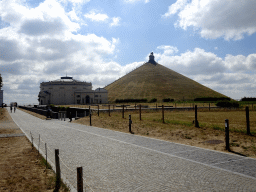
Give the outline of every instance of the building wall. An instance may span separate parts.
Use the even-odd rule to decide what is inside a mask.
[[[39,95],[43,96],[44,97],[40,97],[40,101],[39,102],[44,105],[47,104],[63,105],[72,104],[83,104],[104,103],[108,103],[107,92],[107,90],[100,88],[101,92],[97,92],[93,90],[91,84],[79,82],[77,84],[76,82],[70,83],[72,82],[64,83],[55,83],[48,82],[50,83],[41,83],[40,87],[40,91]],[[100,100],[95,100],[95,96],[96,94],[99,99],[100,97]]]

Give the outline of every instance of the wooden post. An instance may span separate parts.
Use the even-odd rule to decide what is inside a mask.
[[[98,106],[98,117],[99,115],[99,104]]]
[[[140,103],[139,109],[139,113],[140,115],[139,116],[141,121],[141,105]]]
[[[46,161],[46,170],[48,168],[47,163],[47,144],[45,142],[45,149]]]
[[[110,115],[110,105],[108,105],[109,111],[109,117]]]
[[[77,167],[77,192],[83,192],[83,171],[82,167]]]
[[[56,189],[60,189],[61,177],[60,168],[59,153],[59,149],[55,149],[55,159],[56,173]]]
[[[39,157],[39,153],[40,143],[40,135],[39,133],[39,138],[38,151],[38,155]]]
[[[225,136],[226,150],[230,151],[229,144],[229,121],[227,118],[225,121]]]
[[[164,105],[162,105],[162,117],[163,123],[165,123],[164,118]]]
[[[132,125],[131,115],[129,113],[129,131],[131,134],[131,123]]]
[[[33,149],[33,137],[31,135],[32,145],[32,151]]]
[[[249,113],[249,108],[250,107],[246,106],[246,118],[247,130],[247,134],[250,135],[250,126]]]
[[[197,118],[197,105],[195,105],[195,127],[199,127],[199,124]]]
[[[124,118],[124,105],[122,105],[122,118]]]

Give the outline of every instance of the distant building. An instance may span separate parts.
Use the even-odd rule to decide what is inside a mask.
[[[39,104],[43,105],[52,104],[58,105],[79,104],[95,104],[108,103],[108,92],[107,90],[103,88],[99,88],[95,90],[92,90],[92,84],[87,82],[84,82],[73,79],[73,77],[61,77],[60,79],[52,81],[46,82],[42,82],[40,85],[40,91],[38,97]]]

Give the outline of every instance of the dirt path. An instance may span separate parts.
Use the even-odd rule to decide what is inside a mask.
[[[46,169],[42,158],[38,156],[38,153],[36,149],[32,148],[31,144],[25,136],[20,137],[16,137],[0,138],[0,191],[53,191],[55,187],[55,176],[54,172],[50,169]],[[6,110],[1,108],[0,111],[0,134],[10,134],[23,133],[12,120],[9,114]],[[68,190],[62,187],[61,191],[66,191]]]

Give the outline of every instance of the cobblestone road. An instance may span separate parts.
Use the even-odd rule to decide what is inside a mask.
[[[44,142],[47,143],[48,150],[48,158],[54,163],[54,149],[60,149],[61,167],[62,175],[66,178],[69,184],[76,188],[76,168],[82,166],[87,191],[256,191],[256,161],[255,159],[188,146],[129,134],[123,133],[56,120],[42,120],[18,110],[10,115],[30,140],[32,134],[34,143],[40,146],[41,153],[45,153]],[[39,133],[41,140],[39,145]]]

